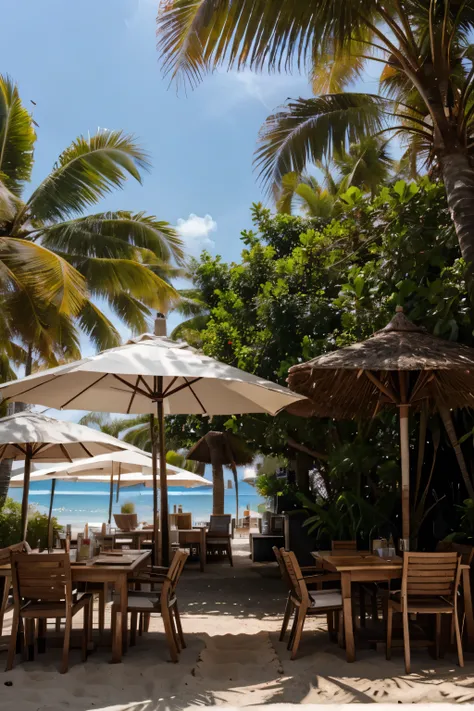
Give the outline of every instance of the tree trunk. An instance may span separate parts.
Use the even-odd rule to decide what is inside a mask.
[[[218,464],[212,463],[213,487],[213,514],[224,514],[224,473],[222,464]]]
[[[438,404],[438,409],[447,433],[456,455],[456,456],[463,480],[464,481],[469,498],[474,499],[474,489],[470,478],[462,451],[455,431],[451,413],[447,407]]]
[[[297,450],[295,460],[295,465],[296,481],[299,491],[305,495],[308,496],[310,492],[309,479],[309,471],[314,465],[314,460],[307,454]]]
[[[457,151],[458,152],[447,153],[441,157],[442,173],[446,191],[449,208],[458,239],[462,256],[468,266],[469,274],[469,292],[473,285],[472,279],[474,272],[474,170],[468,157],[465,152]]]

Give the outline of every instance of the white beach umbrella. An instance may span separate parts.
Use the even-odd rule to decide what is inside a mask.
[[[62,421],[33,412],[25,411],[0,419],[0,461],[4,459],[24,460],[24,488],[22,502],[22,512],[21,531],[23,539],[26,539],[29,483],[32,461],[53,462],[71,462],[76,458],[90,457],[123,449],[136,451],[137,448],[100,431],[68,421]]]
[[[39,404],[60,409],[65,408],[151,415],[152,439],[154,451],[154,476],[156,477],[156,445],[154,433],[153,417],[156,412],[158,421],[160,468],[162,552],[166,565],[169,545],[168,506],[165,463],[164,414],[227,415],[249,413],[268,413],[274,415],[287,406],[303,398],[284,387],[255,376],[206,356],[184,343],[173,341],[163,336],[144,334],[123,346],[111,349],[76,362],[34,374],[24,379],[0,385],[0,393],[5,399]],[[155,483],[154,492],[155,545],[157,545],[157,487]]]

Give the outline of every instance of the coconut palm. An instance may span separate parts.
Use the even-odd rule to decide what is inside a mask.
[[[323,0],[162,0],[158,21],[159,44],[166,72],[196,84],[205,72],[223,64],[230,68],[279,71],[296,67],[312,73],[317,97],[292,99],[267,119],[262,129],[256,160],[265,186],[279,185],[283,176],[291,171],[302,174],[308,164],[343,152],[349,144],[371,136],[389,135],[401,137],[408,153],[440,173],[445,184],[449,206],[463,256],[472,271],[474,256],[474,170],[472,162],[474,143],[474,55],[470,39],[474,25],[474,4],[472,0]],[[379,94],[346,91],[353,81],[361,76],[367,64],[381,66]]]
[[[118,331],[97,306],[96,299],[107,302],[112,311],[134,331],[144,330],[150,308],[162,308],[178,296],[168,282],[171,258],[181,265],[183,261],[182,242],[169,224],[146,214],[121,211],[84,215],[85,211],[113,189],[121,187],[129,175],[141,182],[141,172],[149,166],[147,156],[132,137],[118,131],[98,131],[95,135],[77,138],[60,156],[50,174],[26,197],[22,197],[31,175],[35,137],[32,118],[22,104],[16,85],[7,77],[0,76],[0,289],[3,299],[5,326],[21,340],[34,344],[45,343],[54,308],[61,317],[74,317],[76,326],[88,335],[97,346],[103,348],[118,344]],[[49,319],[44,319],[45,309],[49,311]]]

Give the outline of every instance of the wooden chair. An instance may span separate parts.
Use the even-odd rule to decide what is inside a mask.
[[[39,638],[45,636],[47,618],[65,618],[64,640],[61,673],[67,672],[68,668],[70,642],[73,616],[82,610],[84,614],[82,644],[82,661],[86,661],[90,631],[90,611],[91,597],[86,593],[80,597],[73,593],[72,580],[69,555],[65,553],[57,554],[35,554],[23,555],[15,551],[11,555],[11,563],[14,598],[14,611],[6,671],[12,670],[16,648],[16,640],[20,622],[25,621],[25,637],[28,642],[31,657],[34,649],[34,632],[35,620],[38,619]]]
[[[170,526],[175,525],[178,530],[187,530],[192,529],[192,513],[186,512],[182,513],[175,513],[169,514],[169,520]]]
[[[307,582],[302,573],[294,553],[286,551],[282,548],[280,552],[290,581],[292,591],[290,600],[295,612],[293,624],[287,648],[292,652],[291,659],[295,659],[301,639],[306,617],[326,614],[330,638],[336,625],[339,631],[339,640],[342,645],[342,596],[340,590],[324,590],[308,591]],[[334,613],[338,613],[337,625],[334,624]]]
[[[136,642],[136,634],[138,621],[141,629],[145,628],[144,618],[153,614],[161,614],[172,662],[177,662],[180,649],[186,646],[181,623],[176,595],[176,589],[188,555],[188,551],[178,550],[175,554],[172,562],[163,580],[160,581],[161,591],[129,591],[127,611],[131,613],[130,624],[130,646],[134,646]],[[115,598],[112,610],[112,637],[114,634],[117,613],[119,609],[119,600]],[[140,621],[137,619],[140,614]]]
[[[331,549],[334,554],[341,551],[344,552],[353,551],[357,551],[357,541],[353,540],[343,541],[333,540],[331,543]]]
[[[3,627],[4,615],[13,609],[13,591],[11,585],[11,575],[5,575],[0,580],[0,636],[2,635]],[[5,564],[10,564],[10,558],[11,552],[27,553],[31,552],[31,548],[26,540],[22,542],[0,549],[0,565]]]
[[[206,551],[207,555],[217,552],[218,553],[224,551],[227,555],[231,566],[233,566],[231,535],[230,529],[231,525],[231,514],[213,515],[210,516],[210,524],[206,534]]]
[[[435,645],[436,657],[439,657],[441,630],[441,615],[451,615],[456,639],[459,666],[464,667],[462,644],[459,625],[457,605],[457,595],[461,571],[461,556],[456,552],[419,553],[405,552],[403,559],[402,585],[400,593],[392,593],[388,601],[387,620],[387,660],[391,657],[393,612],[401,612],[403,617],[403,636],[406,674],[410,674],[410,650],[409,617],[410,613],[425,614],[432,614],[436,616],[436,636]]]

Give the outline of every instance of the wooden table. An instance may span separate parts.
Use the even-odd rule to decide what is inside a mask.
[[[200,568],[203,573],[206,561],[206,527],[196,527],[191,529],[182,529],[178,530],[179,546],[185,548],[191,548],[194,546],[199,547],[200,564]]]
[[[355,647],[352,608],[352,582],[377,582],[388,581],[395,578],[401,578],[403,561],[400,557],[396,556],[390,560],[381,558],[377,555],[363,553],[338,555],[323,551],[316,551],[311,554],[328,571],[340,573],[346,646],[346,657],[348,662],[355,662]],[[461,565],[462,581],[468,646],[471,647],[474,643],[474,621],[470,579],[470,565]]]
[[[126,636],[127,626],[126,621],[128,601],[128,578],[136,574],[138,570],[145,566],[152,551],[126,551],[125,556],[135,558],[132,564],[118,564],[119,556],[114,555],[115,562],[109,564],[95,564],[97,558],[84,562],[71,562],[72,582],[101,583],[111,583],[119,595],[120,607],[114,636],[112,640],[112,663],[121,662],[123,650],[126,649]],[[11,577],[11,569],[10,564],[0,566],[0,576]],[[103,558],[104,554],[99,557]]]

